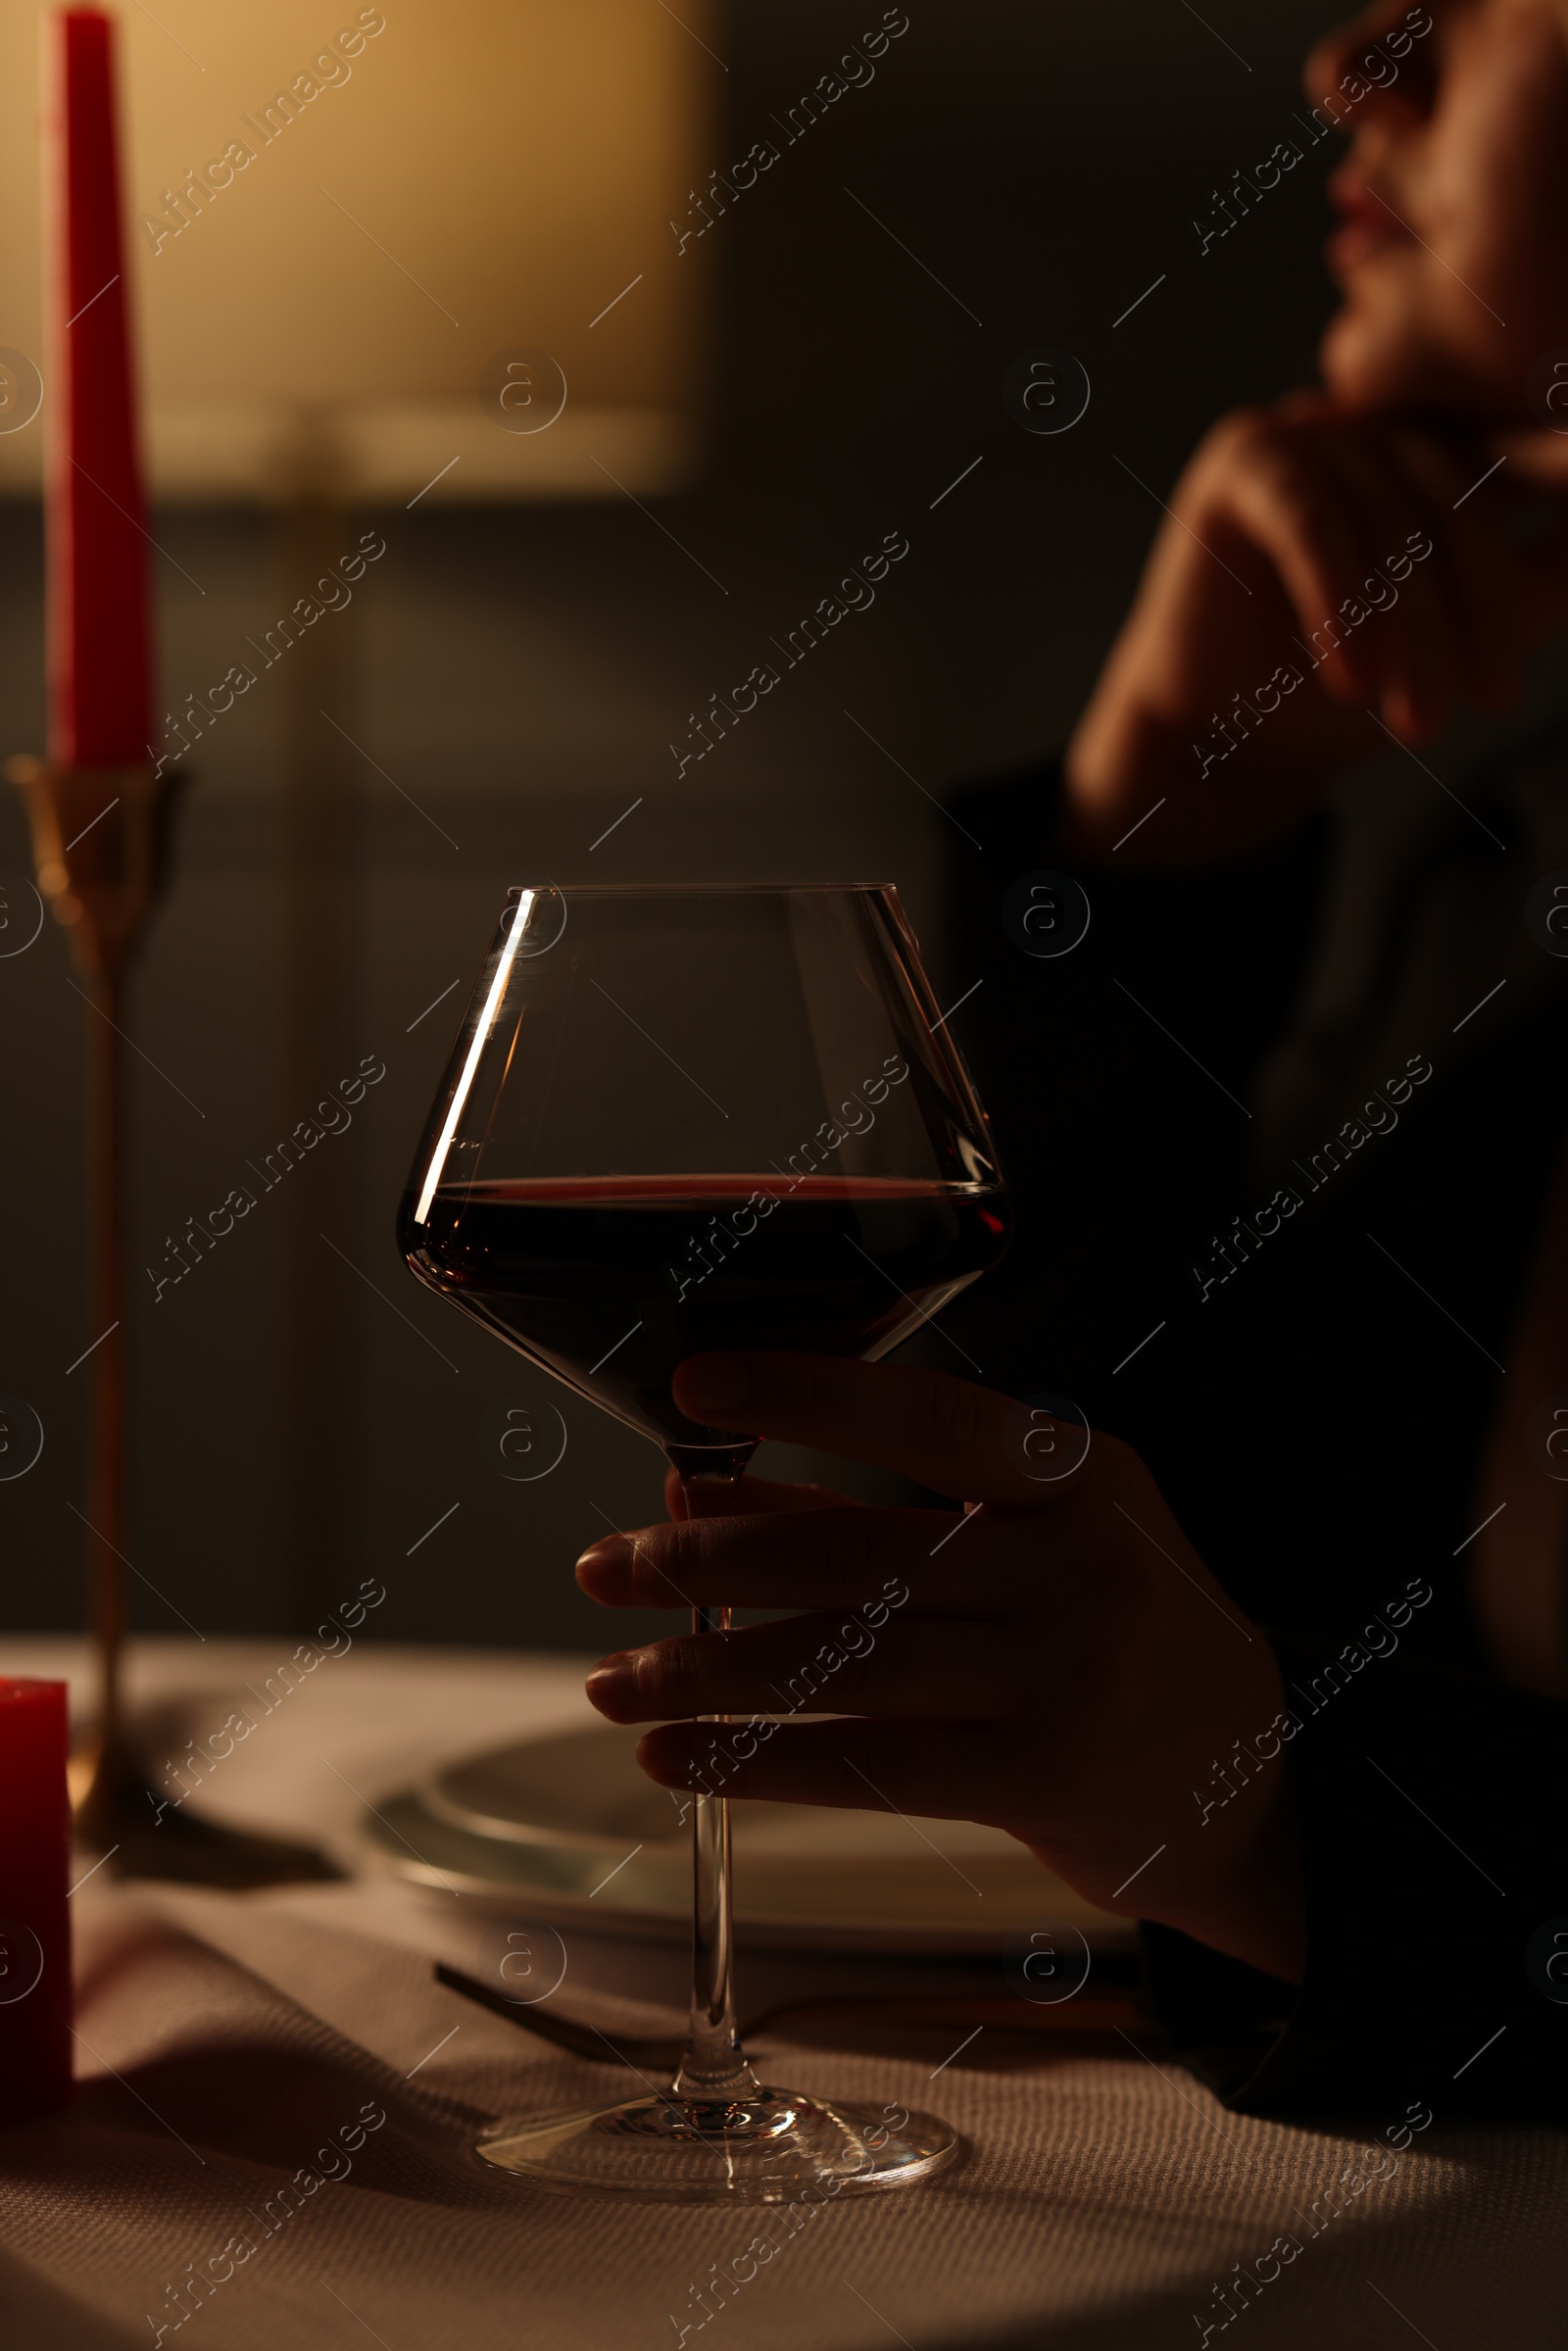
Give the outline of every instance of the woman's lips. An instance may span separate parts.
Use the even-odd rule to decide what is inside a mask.
[[[1393,244],[1409,241],[1410,234],[1396,214],[1364,179],[1338,174],[1329,183],[1329,194],[1341,222],[1326,242],[1325,253],[1329,267],[1336,275],[1352,269],[1376,253]]]

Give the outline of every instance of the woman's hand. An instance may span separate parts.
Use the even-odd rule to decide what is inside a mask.
[[[1568,615],[1568,542],[1561,527],[1519,545],[1506,528],[1521,492],[1560,491],[1565,439],[1549,432],[1516,434],[1493,447],[1448,438],[1399,418],[1343,410],[1321,393],[1300,393],[1222,419],[1205,438],[1176,487],[1136,602],[1067,752],[1068,848],[1101,856],[1164,795],[1168,804],[1128,842],[1122,858],[1173,864],[1240,851],[1271,839],[1296,820],[1336,771],[1388,751],[1389,734],[1407,745],[1433,739],[1464,701],[1497,711],[1517,698],[1525,656]]]
[[[1264,1635],[1236,1609],[1187,1543],[1140,1459],[1115,1440],[1096,1435],[1080,1467],[1044,1481],[1074,1436],[999,1394],[924,1371],[805,1356],[755,1354],[694,1357],[677,1374],[676,1398],[690,1416],[876,1463],[967,1502],[968,1514],[860,1506],[817,1488],[703,1489],[700,1516],[595,1543],[577,1564],[582,1588],[605,1606],[734,1605],[808,1612],[726,1635],[679,1636],[608,1658],[588,1680],[592,1701],[615,1722],[665,1721],[639,1745],[642,1766],[661,1784],[734,1795],[977,1820],[1006,1830],[1088,1898],[1114,1911],[1163,1922],[1284,1978],[1299,1981],[1304,1949],[1300,1866],[1282,1759],[1227,1784],[1215,1775],[1238,1739],[1250,1750],[1286,1707],[1281,1674]],[[765,1716],[799,1712],[850,1719],[699,1726],[696,1715]]]

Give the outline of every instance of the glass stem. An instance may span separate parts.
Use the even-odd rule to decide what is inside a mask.
[[[687,2046],[673,2084],[674,2095],[707,2102],[740,2100],[756,2094],[759,2085],[741,2045],[734,2002],[730,1810],[727,1796],[698,1792],[694,1798],[693,1829],[694,1904],[691,2022]],[[695,1634],[727,1633],[731,1612],[727,1607],[693,1609],[693,1629]],[[701,1717],[704,1722],[726,1723],[728,1715]]]

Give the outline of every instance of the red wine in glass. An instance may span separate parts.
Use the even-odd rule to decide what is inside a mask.
[[[913,935],[891,887],[851,885],[745,890],[550,886],[513,891],[437,1092],[398,1218],[399,1245],[413,1273],[517,1351],[661,1446],[683,1480],[742,1475],[757,1436],[694,1423],[673,1404],[673,1374],[692,1354],[738,1347],[868,1359],[887,1353],[1003,1255],[1011,1221],[986,1120],[928,984]],[[728,1802],[695,1797],[692,2034],[674,2083],[590,2108],[510,2121],[478,2144],[486,2162],[560,2189],[682,2200],[780,2201],[824,2179],[845,2193],[921,2180],[953,2158],[957,2136],[938,2117],[824,2100],[758,2082],[734,2024]],[[694,1631],[727,1630],[727,1609],[696,1608]]]
[[[747,1347],[870,1358],[885,1353],[996,1259],[1006,1241],[1006,1202],[998,1185],[890,1176],[767,1173],[491,1178],[435,1191],[421,1220],[411,1192],[400,1215],[400,1245],[417,1276],[561,1379],[658,1442],[686,1475],[712,1469],[715,1454],[754,1441],[692,1422],[675,1407],[670,1387],[677,1364],[696,1352]]]

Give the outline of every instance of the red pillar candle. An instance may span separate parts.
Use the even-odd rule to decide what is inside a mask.
[[[68,1725],[66,1683],[0,1679],[0,2125],[23,2121],[60,2106],[72,2096],[72,1981],[68,1898],[72,1834],[67,1783]]]
[[[47,525],[51,761],[58,766],[127,764],[145,759],[151,729],[147,550],[133,401],[113,77],[113,27],[106,14],[86,8],[61,11],[49,24],[47,204],[54,227],[49,285],[52,393]]]

